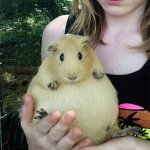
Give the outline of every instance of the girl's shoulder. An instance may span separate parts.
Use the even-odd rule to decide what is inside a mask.
[[[64,34],[65,32],[66,25],[69,15],[64,15],[60,16],[51,21],[45,28],[43,34],[51,34],[52,36],[52,34],[56,35],[60,34]]]
[[[65,34],[66,25],[69,15],[64,15],[60,16],[50,22],[45,28],[43,32],[42,41],[42,52],[41,54],[42,60],[46,58],[44,57],[48,57],[46,56],[50,54],[49,53],[47,50],[50,45],[51,45],[61,37]]]

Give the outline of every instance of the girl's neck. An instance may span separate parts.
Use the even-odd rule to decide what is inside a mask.
[[[133,11],[127,14],[119,16],[120,15],[114,15],[108,14],[106,11],[105,15],[106,17],[107,31],[114,32],[118,32],[123,31],[121,32],[132,31],[140,31],[140,25],[141,19],[145,9],[145,5],[141,5],[140,7]]]

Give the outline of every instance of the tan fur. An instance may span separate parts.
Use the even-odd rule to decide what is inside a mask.
[[[53,53],[45,59],[41,65],[37,74],[32,80],[29,86],[27,93],[32,95],[36,101],[36,110],[40,110],[41,107],[48,112],[55,110],[60,110],[62,113],[69,110],[74,110],[77,114],[77,118],[71,127],[78,126],[82,128],[84,133],[83,137],[90,137],[94,144],[99,144],[111,138],[112,133],[114,133],[118,128],[117,122],[118,112],[118,103],[117,94],[115,89],[105,74],[101,79],[95,79],[93,76],[93,71],[99,72],[103,72],[103,69],[98,59],[95,54],[94,50],[90,47],[86,41],[86,38],[78,35],[66,35],[59,40],[49,48]],[[60,84],[57,90],[52,90],[48,88],[48,84],[53,80],[57,80]],[[76,81],[70,82],[67,77],[73,74],[77,76]],[[60,62],[59,57],[61,53],[65,53],[64,62]],[[83,59],[78,61],[78,53],[79,51],[83,53]],[[33,119],[34,125],[38,120]],[[35,113],[35,116],[39,115]]]

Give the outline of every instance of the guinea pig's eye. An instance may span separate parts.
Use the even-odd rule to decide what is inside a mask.
[[[60,61],[64,61],[64,55],[63,52],[60,56]]]
[[[79,51],[78,56],[79,60],[83,59],[82,58],[82,55]]]

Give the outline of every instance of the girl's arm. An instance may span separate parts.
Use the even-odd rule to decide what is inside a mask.
[[[119,138],[113,139],[101,145],[97,146],[90,146],[83,148],[79,149],[82,150],[150,150],[150,141],[146,140],[144,140],[134,137],[123,137]]]

